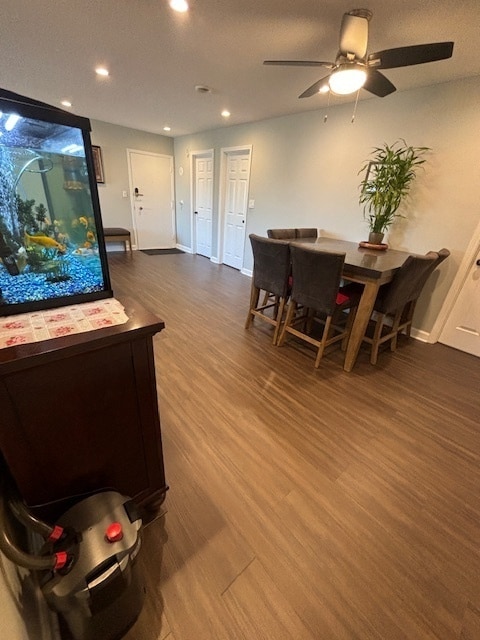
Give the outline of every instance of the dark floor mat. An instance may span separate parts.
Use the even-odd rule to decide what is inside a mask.
[[[175,248],[169,248],[165,249],[156,249],[140,250],[144,253],[151,256],[152,255],[158,255],[184,253],[182,250]]]

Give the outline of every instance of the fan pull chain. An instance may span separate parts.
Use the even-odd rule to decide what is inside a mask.
[[[356,98],[354,106],[354,109],[351,120],[351,123],[354,123],[356,114],[359,97],[360,92],[360,88],[357,92]]]
[[[328,112],[327,114],[330,104],[331,91],[328,92],[328,97],[326,111],[323,121],[325,125],[326,121],[327,123],[328,117]]]

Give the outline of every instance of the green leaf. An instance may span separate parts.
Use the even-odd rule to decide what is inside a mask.
[[[370,231],[382,233],[387,230],[397,217],[405,217],[396,212],[405,197],[406,197],[415,178],[417,169],[426,162],[424,156],[430,149],[426,147],[416,147],[408,146],[404,139],[399,139],[390,146],[386,143],[381,147],[373,148],[371,158],[367,160],[358,173],[365,174],[360,184],[359,204],[363,205],[364,218],[368,221]]]

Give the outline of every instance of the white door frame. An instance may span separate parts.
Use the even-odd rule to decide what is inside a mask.
[[[170,159],[170,190],[172,198],[171,200],[172,228],[176,235],[176,219],[174,193],[175,195],[174,180],[174,157],[170,155],[152,152],[136,149],[127,148],[127,162],[130,197],[130,210],[132,222],[132,226],[134,233],[135,243],[134,241],[135,248],[138,248],[138,240],[136,218],[134,213],[135,209],[134,188],[132,176],[130,154],[135,153],[157,157],[167,158]]]
[[[211,157],[214,169],[213,170],[212,199],[212,252],[213,250],[213,219],[214,215],[213,206],[213,185],[215,181],[214,148],[203,150],[195,150],[190,152],[190,195],[191,209],[190,213],[191,223],[191,250],[193,254],[196,254],[196,235],[195,212],[194,214],[195,206],[195,197],[196,199],[195,186],[196,179],[195,170],[195,160],[200,157]]]
[[[449,290],[429,336],[428,342],[434,343],[437,342],[459,295],[461,291],[475,259],[480,249],[480,224],[479,222],[466,250],[463,258],[453,282]]]
[[[218,212],[218,219],[217,256],[211,260],[220,264],[223,262],[224,239],[225,229],[225,218],[224,213],[226,193],[227,163],[228,155],[233,152],[244,151],[249,153],[249,174],[248,193],[250,186],[251,165],[253,145],[244,145],[231,147],[221,148],[220,171],[219,201]],[[245,225],[245,236],[246,238],[247,219]],[[243,263],[240,271],[243,273]],[[248,213],[248,207],[247,205],[246,218]]]

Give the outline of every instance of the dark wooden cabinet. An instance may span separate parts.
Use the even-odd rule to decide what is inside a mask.
[[[153,336],[164,328],[164,323],[133,301],[123,301],[129,320],[125,324],[71,336],[0,350],[0,449],[21,494],[27,505],[42,518],[53,520],[80,497],[99,490],[112,488],[135,499],[137,503],[151,509],[162,502],[166,489],[153,353]]]

